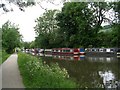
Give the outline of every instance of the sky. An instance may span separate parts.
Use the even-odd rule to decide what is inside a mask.
[[[44,9],[43,9],[38,5],[30,7],[25,8],[25,12],[20,11],[18,7],[16,5],[12,4],[7,4],[8,9],[10,7],[14,8],[14,11],[12,12],[2,13],[4,12],[0,7],[0,28],[1,28],[3,24],[9,20],[11,22],[16,24],[14,25],[18,25],[20,34],[23,36],[23,41],[25,41],[30,42],[35,40],[36,35],[34,31],[35,24],[36,26],[35,20],[42,15],[45,11]],[[55,3],[60,5],[55,5],[50,3],[46,3],[44,0],[41,5],[45,8],[52,9],[57,9],[61,10],[61,9],[63,5],[64,4],[60,4],[61,0],[56,0]],[[3,0],[1,0],[0,3],[1,3],[1,1],[3,2],[2,3],[8,3],[4,1],[6,0]],[[106,25],[109,23],[105,23],[102,25]],[[108,12],[106,15],[107,17]],[[112,11],[111,12],[112,14]]]
[[[44,9],[43,9],[38,5],[30,7],[25,8],[25,12],[20,11],[18,7],[16,5],[12,4],[11,5],[7,5],[7,7],[14,7],[13,11],[14,10],[15,11],[11,12],[3,13],[3,11],[4,10],[0,9],[0,26],[1,28],[3,24],[9,20],[11,22],[16,24],[14,25],[18,25],[20,34],[23,36],[23,41],[25,41],[30,42],[35,40],[35,37],[36,35],[34,31],[35,24],[36,26],[35,20],[42,15],[45,11]],[[43,1],[41,5],[45,8],[52,9],[57,9],[61,10],[62,4],[58,5],[57,6],[49,3],[44,2]],[[5,1],[4,3],[6,3]]]

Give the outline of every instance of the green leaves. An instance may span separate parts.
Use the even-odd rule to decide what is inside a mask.
[[[8,53],[12,53],[14,48],[17,47],[19,47],[21,43],[21,36],[18,31],[18,28],[13,25],[12,25],[9,21],[5,23],[2,27],[2,46],[6,51]]]
[[[42,48],[69,47],[71,48],[76,47],[82,46],[86,48],[87,47],[90,45],[91,45],[94,47],[102,47],[102,45],[106,46],[107,48],[109,45],[109,43],[108,43],[111,39],[107,41],[106,38],[108,38],[106,35],[106,34],[98,35],[100,34],[99,31],[101,30],[103,22],[114,22],[109,19],[111,18],[106,17],[106,12],[107,14],[109,10],[114,10],[116,13],[117,14],[115,20],[116,18],[116,23],[119,23],[119,12],[118,7],[119,9],[119,3],[114,3],[116,4],[104,2],[65,2],[61,12],[56,12],[56,10],[49,10],[44,13],[43,16],[38,18],[36,22],[37,22],[37,24],[35,28],[35,30],[38,36],[36,38],[36,42],[38,47]],[[119,46],[115,44],[117,37],[112,36],[114,35],[109,35],[108,33],[109,37],[110,38],[114,38],[113,40],[114,44],[112,45],[110,46]],[[102,41],[103,39],[106,41],[104,42]],[[111,17],[110,13],[109,16],[110,17]],[[120,35],[114,34],[118,36]],[[113,30],[112,34],[114,32]]]
[[[88,3],[80,2],[81,3],[75,2],[77,3],[65,3],[61,13],[57,14],[57,18],[55,18],[59,21],[58,25],[60,28],[59,32],[60,30],[61,34],[65,35],[64,36],[64,43],[68,43],[66,47],[76,47],[85,45],[84,46],[85,48],[88,44],[82,39],[85,37],[89,39],[90,36],[89,35],[90,31],[89,33],[89,30],[92,29],[91,24],[93,21],[92,14],[91,12],[90,14],[91,10],[92,9],[88,8]],[[91,34],[95,32],[94,31],[92,32],[91,33]]]
[[[46,11],[43,15],[43,16],[40,17],[36,20],[37,24],[35,27],[35,31],[37,35],[35,42],[38,47],[41,48],[51,48],[55,47],[57,40],[56,40],[58,36],[58,32],[57,34],[59,27],[57,25],[58,22],[57,22],[55,18],[56,18],[56,13],[60,12],[56,10],[50,10]]]

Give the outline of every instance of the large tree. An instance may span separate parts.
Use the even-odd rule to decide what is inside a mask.
[[[3,25],[1,29],[2,29],[2,45],[3,49],[5,49],[7,53],[12,53],[15,47],[20,47],[21,43],[21,36],[18,30],[20,28],[18,28],[14,25],[12,25],[9,21],[7,22]]]
[[[62,9],[61,14],[60,12],[57,16],[57,19],[59,22],[58,26],[60,26],[60,31],[63,36],[64,34],[64,40],[66,45],[64,46],[69,47],[81,47],[79,46],[88,47],[90,45],[95,46],[93,47],[98,47],[100,42],[98,39],[99,30],[102,28],[101,25],[103,22],[107,21],[107,22],[111,20],[105,16],[107,15],[105,15],[109,10],[113,8],[111,3],[103,2],[68,2],[66,3],[65,3]]]
[[[94,35],[94,31],[92,29],[92,24],[94,19],[93,18],[92,12],[88,7],[88,3],[81,2],[79,3],[75,2],[77,3],[65,3],[63,9],[62,7],[62,12],[57,15],[57,20],[59,21],[58,25],[60,26],[60,31],[62,35],[63,33],[64,37],[64,41],[66,42],[64,42],[66,47],[76,47],[85,46],[86,48],[86,45],[90,44],[94,41],[90,41],[93,39],[87,40],[91,37],[92,38],[93,33]]]

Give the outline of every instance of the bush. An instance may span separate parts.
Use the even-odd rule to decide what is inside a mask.
[[[47,64],[43,64],[41,60],[40,60],[35,57],[25,54],[20,53],[18,58],[18,62],[21,74],[23,78],[23,80],[25,87],[30,88],[74,88],[76,87],[76,83],[71,80],[70,79],[68,74],[66,70],[65,69],[61,69],[58,65],[59,64],[51,64],[49,67]]]

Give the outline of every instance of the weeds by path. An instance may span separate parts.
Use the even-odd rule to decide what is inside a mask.
[[[20,71],[23,78],[23,80],[25,87],[30,88],[76,88],[77,86],[75,82],[70,79],[68,74],[66,70],[65,69],[61,69],[58,65],[59,64],[51,64],[49,67],[47,64],[43,64],[42,61],[35,57],[24,53],[19,53],[18,56],[18,62]]]
[[[0,64],[4,62],[10,55],[11,54],[9,54],[4,51],[0,51],[0,56],[2,56],[2,58],[0,60],[3,60],[1,61],[0,62]]]

